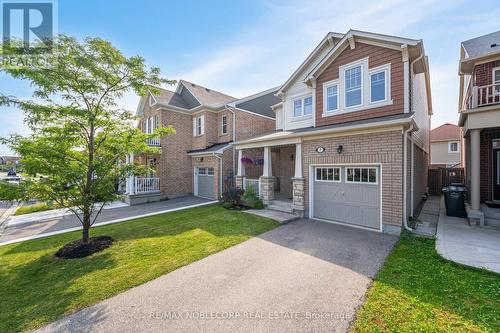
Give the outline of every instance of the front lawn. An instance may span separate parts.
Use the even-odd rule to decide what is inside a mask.
[[[59,248],[70,241],[80,237],[80,232],[76,232],[0,247],[0,332],[22,331],[32,329],[102,300],[229,247],[276,227],[277,223],[271,220],[241,212],[227,210],[215,205],[202,207],[159,215],[91,229],[91,236],[104,235],[112,236],[115,241],[112,247],[87,258],[68,260],[58,258],[53,255]]]
[[[356,320],[351,328],[352,332],[500,332],[500,275],[461,266],[444,260],[435,252],[435,240],[403,236],[400,242],[389,256],[385,264],[377,276],[371,288],[368,292],[366,302],[358,312]]]
[[[60,206],[55,204],[40,203],[36,203],[34,204],[28,205],[24,205],[18,208],[17,209],[14,214],[15,216],[39,212],[56,209],[61,208]]]

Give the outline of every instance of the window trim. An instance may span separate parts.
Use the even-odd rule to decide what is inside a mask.
[[[314,178],[315,182],[337,183],[341,183],[342,181],[342,168],[339,166],[317,166],[315,167],[314,168]],[[336,179],[330,180],[317,179],[317,171],[315,171],[319,169],[333,169],[333,172],[335,172],[335,169],[338,169],[339,173],[339,180],[334,180]]]
[[[221,135],[227,135],[228,133],[227,129],[228,125],[227,120],[227,115],[225,114],[221,116]]]
[[[315,112],[314,101],[314,99],[312,93],[308,93],[306,94],[299,95],[291,99],[291,105],[292,121],[295,120],[300,120],[304,119],[311,118]],[[305,102],[304,104],[306,98],[311,98],[311,114],[306,114],[304,113],[305,109]],[[300,100],[301,102],[301,113],[299,116],[295,116],[295,102]]]
[[[379,177],[380,171],[379,173],[380,168],[376,166],[357,166],[353,165],[353,166],[349,165],[344,168],[345,176],[344,174],[345,179],[345,183],[350,184],[372,185],[379,185]],[[368,169],[368,173],[370,169],[375,169],[376,175],[376,182],[364,182],[360,180],[361,181],[354,181],[354,176],[352,181],[348,180],[347,172],[348,174],[348,169]],[[369,173],[368,176],[369,178]]]
[[[386,103],[390,101],[391,99],[391,63],[389,63],[373,68],[369,69],[368,78],[369,76],[369,105],[377,105]],[[371,76],[375,74],[381,73],[382,72],[386,73],[385,74],[385,95],[383,100],[377,101],[372,101],[371,90],[372,86],[371,85]]]
[[[196,130],[195,132],[197,137],[204,135],[201,133],[203,132],[202,127],[203,126],[202,122],[202,116],[198,116],[197,118],[196,116]]]
[[[500,73],[500,66],[498,67],[494,67],[492,70],[492,84],[500,84],[500,80],[497,82],[495,82],[495,75],[498,70]]]
[[[339,111],[340,109],[340,83],[339,79],[336,79],[323,83],[323,115],[329,115]],[[328,110],[328,88],[333,87],[333,86],[337,86],[337,107],[336,109]]]
[[[459,141],[449,141],[448,144],[448,153],[459,153],[460,151],[460,145]],[[458,144],[457,145],[457,150],[455,151],[451,149],[451,145],[454,143]]]
[[[365,106],[365,102],[364,95],[365,91],[364,87],[365,81],[364,74],[365,76],[365,63],[368,64],[368,58],[365,59],[367,60],[363,59],[362,61],[351,64],[349,64],[342,68],[343,91],[343,109],[346,110],[358,108]],[[361,96],[361,100],[360,104],[353,105],[349,106],[346,106],[347,95],[346,84],[345,72],[352,69],[356,68],[360,66],[361,74],[361,81],[360,88]]]

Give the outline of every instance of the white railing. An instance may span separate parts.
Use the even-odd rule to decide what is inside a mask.
[[[135,180],[135,186],[134,186],[136,194],[142,193],[159,192],[160,189],[159,184],[159,178],[136,177]]]
[[[260,196],[260,183],[259,179],[256,179],[246,178],[245,177],[243,187],[244,185],[244,190],[248,190],[247,189],[252,187],[257,195],[258,196]]]
[[[146,143],[150,146],[160,146],[160,137],[156,137],[152,138],[146,139]]]
[[[496,104],[500,104],[500,82],[495,84],[488,85],[482,86],[474,86],[472,89],[472,93],[467,100],[466,105],[467,109]]]

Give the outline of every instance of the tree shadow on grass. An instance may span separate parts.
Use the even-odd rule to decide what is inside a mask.
[[[75,302],[85,302],[86,288],[77,285],[76,281],[83,276],[92,272],[107,269],[114,266],[115,262],[108,253],[104,252],[80,261],[60,259],[49,253],[27,263],[5,269],[0,269],[0,295],[2,312],[0,310],[0,332],[14,332],[27,330],[53,320],[75,307],[82,307]],[[94,321],[105,319],[101,316],[95,316]]]

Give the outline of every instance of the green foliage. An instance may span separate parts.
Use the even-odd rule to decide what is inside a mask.
[[[27,182],[22,182],[18,184],[9,183],[5,181],[0,181],[0,201],[15,202],[19,202],[25,200],[28,196],[28,189],[29,187]]]
[[[33,59],[18,67],[0,65],[0,71],[15,78],[28,81],[34,89],[33,100],[24,100],[9,96],[0,96],[0,104],[18,107],[24,111],[26,121],[33,133],[28,137],[14,135],[1,141],[8,144],[21,156],[24,169],[28,174],[44,174],[46,178],[31,183],[30,194],[39,201],[54,201],[61,206],[82,212],[83,240],[88,239],[88,230],[99,214],[104,204],[116,199],[115,180],[124,178],[127,173],[139,173],[145,171],[137,166],[124,165],[121,161],[128,153],[158,153],[160,149],[147,146],[146,139],[175,133],[173,127],[161,127],[151,134],[142,133],[134,124],[135,117],[132,112],[118,108],[118,100],[126,93],[131,91],[143,96],[150,90],[155,92],[154,86],[173,82],[161,78],[159,68],[146,69],[144,59],[138,56],[126,57],[108,42],[99,38],[86,38],[82,43],[69,36],[61,35],[53,41],[55,53],[51,55],[33,55]],[[99,202],[103,205],[94,205]]]
[[[62,246],[76,237],[75,232],[0,247],[0,300],[2,307],[0,314],[0,332],[15,332],[32,330],[54,320],[153,279],[239,243],[278,226],[277,222],[250,214],[226,210],[215,205],[201,207],[143,218],[127,222],[94,228],[94,236],[109,235],[116,241],[111,248],[80,260],[66,260],[55,257],[54,253]]]
[[[255,209],[263,209],[264,205],[262,201],[258,196],[257,192],[254,187],[250,186],[245,191],[242,197],[243,202],[245,206]]]
[[[36,203],[38,204],[27,205],[19,207],[15,212],[14,215],[21,215],[50,210],[54,209],[61,208],[61,206],[57,204],[43,203]]]
[[[368,293],[365,304],[358,312],[356,320],[351,328],[352,332],[500,332],[500,279],[498,274],[462,266],[442,259],[436,252],[434,240],[403,235],[399,243],[389,256]]]
[[[243,190],[240,189],[236,187],[234,181],[228,181],[230,182],[226,182],[225,190],[222,195],[220,201],[223,207],[227,209],[231,209],[240,207],[241,205],[241,197],[243,194]]]

